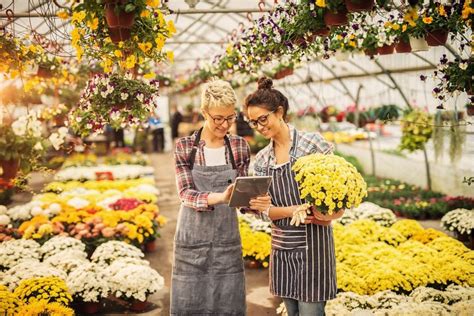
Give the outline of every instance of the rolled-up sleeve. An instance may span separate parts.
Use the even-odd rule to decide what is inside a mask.
[[[250,162],[250,149],[248,143],[243,139],[241,139],[241,143],[239,144],[238,153],[239,157],[237,165],[238,175],[239,176],[247,176],[248,174]]]
[[[179,139],[176,144],[174,153],[176,177],[177,190],[182,203],[186,206],[194,209],[197,211],[210,211],[208,203],[208,196],[210,192],[204,192],[196,190],[193,179],[188,159],[192,148],[188,147],[184,139]]]

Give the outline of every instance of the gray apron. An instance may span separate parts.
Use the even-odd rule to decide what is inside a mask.
[[[171,289],[171,315],[183,316],[188,315],[245,315],[246,311],[245,294],[245,281],[242,255],[241,242],[236,211],[225,204],[214,205],[212,211],[200,211],[181,205],[175,237],[174,252],[174,259]],[[193,181],[197,191],[222,192],[233,182],[237,175],[237,170],[228,138],[225,138],[231,159],[232,165],[212,166],[204,166],[194,165],[195,154],[200,140],[201,131],[198,131],[190,159]]]

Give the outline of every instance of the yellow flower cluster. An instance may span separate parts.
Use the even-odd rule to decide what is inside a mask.
[[[102,180],[100,181],[92,180],[84,182],[75,181],[61,182],[52,182],[47,185],[44,190],[47,192],[54,192],[58,193],[71,190],[78,188],[83,188],[92,190],[96,190],[101,192],[109,190],[115,190],[124,191],[130,188],[143,184],[153,184],[154,179],[150,178],[138,178],[140,179],[122,180]]]
[[[367,196],[367,186],[363,178],[354,166],[341,157],[334,155],[312,154],[298,159],[293,167],[295,174],[295,179],[299,185],[301,197],[309,203],[315,206],[318,211],[331,214],[342,209],[356,207],[361,203],[363,198]]]
[[[351,291],[360,294],[371,295],[375,293],[387,290],[398,292],[410,292],[417,287],[430,285],[439,286],[444,286],[455,283],[464,286],[474,286],[474,253],[457,240],[446,236],[431,229],[424,230],[416,221],[406,220],[399,221],[391,227],[386,228],[370,220],[358,220],[345,227],[339,224],[334,224],[337,266],[336,264],[338,288],[344,291]]]
[[[322,135],[326,140],[330,142],[341,143],[351,143],[357,140],[361,140],[366,139],[365,133],[350,134],[346,132],[340,131],[336,132],[326,132],[322,133]]]
[[[27,305],[23,305],[18,311],[17,316],[42,316],[46,315],[51,316],[71,316],[75,315],[74,310],[59,303],[49,303],[45,301],[35,302]]]
[[[166,59],[173,63],[173,51],[168,51],[164,52],[163,49],[166,40],[170,38],[176,33],[176,29],[172,20],[166,21],[163,12],[158,8],[157,1],[146,1],[146,6],[136,3],[136,7],[139,7],[140,12],[136,12],[134,26],[132,29],[130,39],[123,41],[113,42],[110,36],[110,32],[104,31],[108,29],[106,23],[103,6],[92,5],[87,9],[80,3],[73,4],[72,9],[73,13],[70,19],[74,28],[71,32],[71,44],[76,50],[79,61],[85,53],[88,56],[102,60],[101,65],[106,73],[111,72],[114,64],[118,64],[122,69],[132,69],[138,65],[142,65],[148,61],[153,61],[158,62]],[[68,18],[68,16],[61,12],[61,17]]]
[[[244,259],[250,259],[255,260],[261,262],[263,267],[267,268],[269,264],[269,260],[271,249],[271,236],[264,232],[257,231],[253,231],[250,227],[248,223],[241,219],[239,219],[239,226],[241,237],[242,243],[242,247],[243,255]]]
[[[18,229],[19,233],[22,234],[22,238],[27,239],[42,240],[51,237],[53,231],[53,227],[51,223],[45,215],[39,215],[32,218],[31,220],[23,222]]]
[[[68,291],[65,281],[55,276],[49,277],[41,277],[28,279],[21,281],[18,287],[14,291],[14,295],[21,301],[26,304],[43,301],[54,303],[55,302],[63,304],[64,306],[68,306],[72,301],[71,295]]]
[[[63,164],[63,168],[74,166],[95,166],[97,163],[97,157],[95,154],[91,154],[75,153],[67,158]]]
[[[13,293],[11,293],[7,287],[3,285],[0,285],[0,315],[10,316],[17,315],[17,310],[21,303],[16,297]]]

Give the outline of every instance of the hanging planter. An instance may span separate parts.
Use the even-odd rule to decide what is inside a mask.
[[[345,3],[347,8],[349,12],[353,12],[370,11],[373,9],[374,5],[374,0],[345,0]]]
[[[390,45],[383,45],[382,47],[378,47],[377,49],[377,53],[380,55],[386,55],[393,54],[395,47],[395,43],[394,43]]]
[[[442,30],[441,29],[437,30],[430,31],[426,34],[425,39],[429,46],[439,46],[444,45],[447,41],[448,36],[449,32],[446,30]]]
[[[19,169],[19,163],[20,163],[19,159],[12,159],[8,160],[0,160],[0,165],[3,171],[1,178],[5,180],[5,181],[9,181],[14,178],[15,178]]]
[[[335,56],[336,60],[341,61],[347,61],[349,59],[350,55],[348,52],[338,51],[336,51]]]
[[[130,39],[131,37],[131,29],[129,28],[109,28],[109,35],[113,43],[117,43],[121,41],[125,41]]]
[[[109,28],[132,28],[135,18],[135,11],[130,12],[126,12],[118,6],[124,2],[123,0],[115,1],[110,0],[106,1],[105,8],[105,17],[107,24]]]
[[[370,48],[364,50],[364,54],[371,57],[375,56],[377,53],[377,49],[373,48],[368,49]]]
[[[326,37],[329,36],[330,32],[330,29],[328,27],[325,27],[312,31],[312,34],[316,36]]]
[[[410,36],[409,39],[411,48],[413,52],[421,51],[425,51],[429,50],[429,48],[428,44],[424,38],[417,38]]]
[[[409,40],[406,41],[402,38],[401,37],[395,47],[397,53],[408,53],[412,51],[411,45]]]
[[[347,9],[343,8],[345,9],[342,9],[337,12],[326,11],[324,14],[324,21],[327,26],[339,26],[348,24]]]
[[[37,76],[43,78],[49,78],[53,77],[53,75],[50,69],[47,67],[40,65],[39,64],[37,71]]]
[[[285,77],[293,74],[294,72],[293,68],[288,67],[280,70],[274,74],[273,78],[277,80],[281,79]]]

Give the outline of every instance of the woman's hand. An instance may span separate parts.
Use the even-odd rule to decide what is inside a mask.
[[[231,196],[234,184],[230,184],[226,189],[224,192],[218,193],[214,192],[210,193],[209,194],[207,198],[208,201],[208,205],[224,204],[228,204],[229,201]]]
[[[230,200],[231,195],[234,187],[234,184],[230,184],[222,194],[222,203],[228,204]]]
[[[257,197],[250,200],[250,208],[261,213],[268,209],[271,205],[271,199],[270,195],[267,194],[267,195]]]

